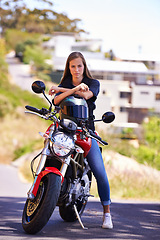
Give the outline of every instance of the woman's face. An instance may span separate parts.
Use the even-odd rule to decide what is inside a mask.
[[[81,58],[79,57],[75,59],[74,59],[69,62],[69,66],[70,72],[72,76],[73,81],[78,81],[78,82],[82,81],[83,77],[84,69],[84,65]]]

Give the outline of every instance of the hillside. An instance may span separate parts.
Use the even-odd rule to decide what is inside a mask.
[[[25,105],[29,105],[34,106],[39,108],[47,106],[45,101],[34,94],[29,93],[28,91],[22,90],[14,84],[13,80],[9,74],[8,75],[7,66],[5,62],[1,65],[0,74],[0,130],[1,135],[0,148],[0,163],[8,164],[9,163],[23,154],[38,148],[41,144],[43,140],[38,133],[40,131],[44,132],[48,125],[45,121],[34,116],[25,115],[24,110],[25,112]],[[4,69],[4,65],[5,67],[5,72]],[[24,84],[22,81],[22,85]]]

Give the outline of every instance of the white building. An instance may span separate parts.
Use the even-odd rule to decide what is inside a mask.
[[[83,52],[87,60],[88,58],[99,59],[104,59],[104,55],[101,51],[102,40],[98,39],[84,40],[79,40],[74,33],[67,33],[57,32],[59,33],[54,33],[54,34],[49,41],[43,43],[43,47],[51,49],[53,64],[55,70],[59,71],[63,71],[65,66],[66,59],[70,53],[74,51],[78,51]]]
[[[130,84],[130,81],[100,80],[100,93],[97,100],[96,105],[97,106],[95,112],[96,119],[100,119],[103,113],[107,111],[113,111],[116,116],[114,123],[117,124],[119,123],[122,124],[130,122],[135,123],[142,123],[145,117],[149,116],[152,113],[160,116],[160,85],[146,85],[148,84],[142,85]]]
[[[105,58],[101,50],[102,40],[92,40],[86,41],[77,39],[74,33],[56,33],[49,41],[44,43],[44,47],[50,48],[52,50],[54,71],[62,73],[64,69],[67,56],[73,51],[81,51],[87,62],[87,64],[94,78],[100,80],[101,85],[101,89],[96,103],[97,107],[95,111],[95,115],[97,119],[100,119],[102,115],[105,111],[112,111],[115,113],[116,117],[115,123],[123,123],[132,122],[141,123],[144,117],[148,115],[149,109],[153,109],[156,113],[160,113],[160,84],[160,74],[159,65],[154,59],[142,60],[135,58],[132,62],[131,59],[124,58],[123,61],[111,61]],[[146,66],[146,61],[150,65],[150,70]]]
[[[115,61],[111,61],[107,59],[97,59],[93,58],[95,59],[87,59],[87,61],[90,71],[91,69],[92,74],[95,78],[107,80],[117,80],[134,82],[139,83],[146,83],[147,76],[149,73],[148,69],[147,68],[144,63],[136,62],[131,62]]]
[[[128,113],[126,110],[126,108],[130,107],[129,101],[129,97],[131,93],[131,89],[129,86],[129,82],[127,81],[120,81],[104,80],[100,80],[100,91],[96,104],[95,116],[99,119],[105,111],[112,111],[115,113],[116,117],[115,122],[128,122]]]
[[[155,111],[160,113],[160,85],[133,85],[132,90],[132,107],[135,108],[142,108],[151,109]]]

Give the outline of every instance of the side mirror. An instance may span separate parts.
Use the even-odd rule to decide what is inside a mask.
[[[37,81],[33,82],[32,86],[32,90],[36,93],[39,94],[44,92],[45,90],[45,84],[41,81]]]
[[[115,118],[115,114],[112,112],[108,112],[104,113],[102,117],[102,121],[105,123],[109,123],[113,122]]]

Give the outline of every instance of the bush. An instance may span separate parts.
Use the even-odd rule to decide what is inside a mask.
[[[5,53],[6,55],[5,43],[4,39],[0,38],[0,73],[2,78],[2,73],[7,73],[8,71],[8,66],[6,62],[5,61]]]
[[[37,47],[33,46],[35,47],[26,46],[24,53],[24,57],[23,59],[24,63],[25,63],[29,64],[27,63],[33,62],[34,64],[37,68],[42,66],[43,65],[45,61],[45,57],[46,57],[43,52],[41,48],[39,47]]]
[[[160,143],[160,118],[155,116],[150,118],[148,123],[143,123],[144,133],[144,138],[147,144],[151,147],[157,147],[155,148],[159,149]]]
[[[37,76],[39,79],[43,79],[45,81],[51,81],[51,80],[50,76],[44,73],[43,74],[43,70],[42,72],[38,72],[37,75]]]
[[[45,62],[46,59],[49,58],[48,54],[45,53],[42,48],[38,46],[34,46],[30,47],[31,46],[26,46],[24,53],[24,55],[23,59],[24,63],[31,64],[32,74],[37,76],[39,78],[48,81],[52,80],[51,79],[49,75],[52,70],[52,67]]]
[[[8,49],[12,49],[15,50],[17,45],[18,44],[19,44],[29,41],[39,41],[41,35],[36,33],[33,33],[23,32],[19,30],[13,29],[8,29],[5,34],[6,44],[7,42],[7,47]]]
[[[150,165],[153,165],[153,161],[155,157],[155,150],[150,148],[147,147],[149,146],[141,145],[140,145],[135,154],[136,159],[141,163],[143,164],[146,163]]]
[[[0,95],[0,118],[2,118],[8,113],[6,112],[11,112],[12,108],[13,109],[11,104],[7,97],[3,96],[5,95]]]
[[[137,148],[130,144],[130,141],[126,139],[121,139],[119,136],[113,135],[105,134],[104,131],[101,135],[103,139],[110,143],[109,144],[106,149],[110,149],[115,151],[125,156],[133,158],[139,162],[143,164],[148,164],[148,165],[157,169],[160,170],[160,136],[160,119],[157,117],[152,117],[149,122],[142,125],[144,135],[142,140],[141,138],[141,143],[139,140],[139,147]],[[107,135],[107,139],[104,138]]]
[[[31,39],[27,39],[26,41],[18,43],[15,48],[16,56],[17,57],[19,57],[21,61],[23,61],[24,53],[26,49],[27,46],[29,46],[33,48],[34,46],[34,45],[38,44],[38,41]]]
[[[5,42],[3,38],[0,38],[0,55],[3,59],[4,58],[6,51],[5,46]]]

